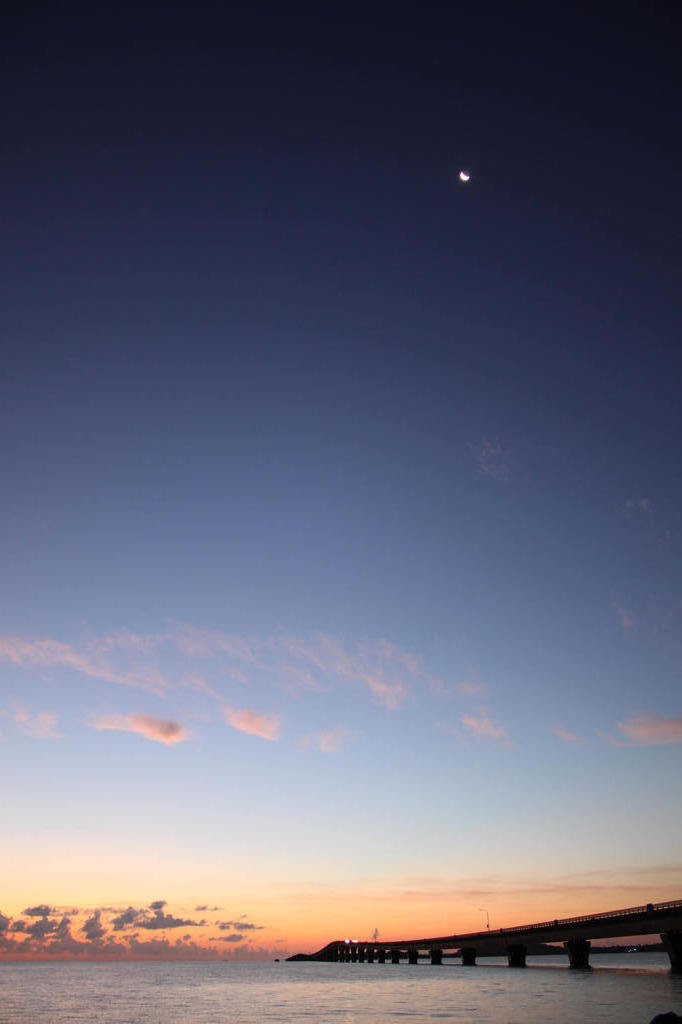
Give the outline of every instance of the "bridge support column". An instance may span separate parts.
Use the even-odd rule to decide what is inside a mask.
[[[461,949],[462,965],[465,966],[476,966],[476,949],[472,947],[466,947]]]
[[[408,964],[414,965],[418,963],[418,950],[415,948],[410,948],[408,951]]]
[[[435,949],[435,948],[430,951],[432,965],[442,965],[443,952],[442,949]]]
[[[675,973],[682,973],[682,931],[678,930],[672,930],[661,934],[661,939],[670,958],[671,971]]]
[[[394,965],[400,963],[400,950],[395,949],[391,951],[391,961]]]
[[[507,946],[508,967],[526,967],[526,959],[527,949],[525,945],[521,944]]]
[[[378,963],[386,963],[386,950],[383,948],[378,948],[377,953]]]
[[[590,940],[580,939],[572,939],[564,942],[564,947],[568,953],[570,968],[579,969],[586,969],[590,967],[589,962],[589,956],[591,945]]]
[[[366,959],[369,964],[374,962],[375,951],[373,947],[370,946],[366,948]]]
[[[353,943],[351,945],[351,962],[358,962],[358,948],[357,944]]]

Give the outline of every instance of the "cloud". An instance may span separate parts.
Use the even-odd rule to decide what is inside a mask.
[[[390,710],[400,707],[411,694],[407,680],[425,682],[435,692],[443,686],[440,680],[424,671],[418,656],[397,646],[386,640],[365,641],[349,651],[338,637],[323,633],[316,633],[310,639],[287,635],[278,638],[278,644],[290,658],[313,666],[328,685],[345,681],[358,683],[368,689],[378,703]]]
[[[682,741],[682,715],[670,718],[666,718],[656,714],[643,712],[634,715],[623,722],[618,723],[618,728],[633,744],[650,745],[668,744]]]
[[[507,732],[503,727],[496,724],[489,718],[487,710],[483,708],[479,710],[478,717],[469,714],[465,714],[460,717],[460,721],[464,727],[476,737],[485,739],[489,739],[506,746],[512,746],[513,743]]]
[[[354,735],[352,731],[345,729],[343,726],[339,725],[331,730],[307,734],[301,739],[301,746],[306,747],[314,744],[322,753],[335,753],[339,751],[348,739]]]
[[[137,910],[131,907],[129,907],[116,916],[110,921],[115,931],[120,931],[133,926],[137,921],[139,916],[143,914],[144,910]]]
[[[615,602],[614,607],[618,613],[621,626],[625,629],[634,629],[637,624],[637,619],[633,613],[627,610]]]
[[[23,734],[36,738],[46,739],[51,738],[61,738],[63,734],[57,730],[58,715],[50,712],[42,712],[32,715],[24,708],[16,707],[13,713],[14,723]]]
[[[187,927],[194,927],[199,926],[201,922],[176,917],[171,914],[165,914],[163,908],[168,904],[164,899],[151,902],[148,907],[140,908],[129,907],[113,918],[110,922],[115,932],[133,928],[140,928],[148,930],[159,930],[168,928]]]
[[[102,907],[92,910],[71,910],[58,916],[55,908],[43,903],[26,908],[27,918],[14,920],[0,913],[0,959],[98,960],[175,959],[217,960],[226,958],[264,959],[281,953],[254,946],[251,940],[255,932],[264,927],[247,920],[244,914],[236,921],[226,922],[227,934],[218,936],[200,934],[195,942],[186,929],[208,924],[204,921],[187,920],[168,912],[166,900],[155,900],[143,907],[128,907],[125,911],[112,907]],[[171,939],[161,935],[143,939],[141,933],[162,932],[166,929],[180,930],[179,936]],[[80,917],[76,938],[72,933],[70,915]],[[219,950],[210,945],[221,942]],[[107,932],[111,926],[117,934]],[[225,952],[225,943],[231,951]]]
[[[26,908],[21,912],[31,917],[46,917],[56,912],[56,909],[46,904],[42,904],[32,907]]]
[[[178,647],[182,652],[192,657],[208,657],[218,653],[227,654],[247,663],[253,663],[256,659],[256,653],[252,642],[247,638],[225,634],[214,630],[199,629],[189,625],[175,626],[168,636]]]
[[[168,683],[158,671],[150,666],[123,672],[116,671],[103,657],[95,658],[86,653],[78,651],[70,645],[47,638],[41,639],[29,639],[14,635],[0,636],[0,658],[22,667],[53,668],[63,667],[72,669],[88,677],[128,686],[138,687],[163,696],[168,688]]]
[[[500,481],[508,481],[510,474],[510,466],[508,458],[498,439],[484,437],[470,444],[470,450],[474,459],[478,466],[479,472],[493,479]]]
[[[227,931],[232,929],[236,929],[240,931],[255,930],[262,930],[265,926],[261,926],[242,920],[236,921],[228,921],[218,922],[218,926],[221,931]]]
[[[247,672],[257,672],[260,679],[299,696],[306,691],[328,692],[348,684],[364,687],[379,705],[391,710],[401,707],[409,698],[415,685],[424,686],[434,695],[448,695],[443,682],[423,668],[420,656],[385,639],[368,640],[350,645],[335,636],[321,632],[303,636],[280,634],[267,637],[236,636],[213,630],[200,629],[187,624],[174,624],[157,634],[136,634],[128,630],[121,630],[85,641],[79,647],[47,638],[36,639],[13,635],[0,636],[0,658],[26,669],[68,669],[90,678],[138,688],[162,697],[172,690],[187,689],[221,703],[226,699],[220,691],[231,680],[247,686]],[[134,664],[138,658],[160,659],[167,648],[173,648],[176,677],[171,680],[161,669],[161,664]],[[197,674],[194,663],[198,658],[209,662],[206,672]],[[188,662],[178,664],[178,654]],[[112,719],[121,727],[123,719]]]
[[[198,926],[199,922],[188,919],[177,918],[170,914],[165,914],[163,910],[157,909],[152,917],[137,918],[136,927],[151,930],[182,927]]]
[[[139,713],[126,715],[107,715],[96,717],[88,723],[94,728],[100,730],[126,731],[140,734],[151,740],[168,745],[176,744],[188,740],[191,734],[175,721],[170,719],[160,718],[146,714]]]
[[[583,741],[577,735],[573,734],[564,728],[562,724],[558,724],[552,728],[552,733],[565,743],[570,744],[578,744]]]
[[[101,912],[98,910],[93,913],[92,917],[88,918],[85,922],[82,929],[88,941],[95,942],[103,938],[106,932],[101,922]]]
[[[60,922],[53,918],[43,917],[36,920],[31,924],[24,927],[23,931],[28,934],[38,938],[42,938],[47,935],[56,932],[60,926]],[[62,921],[68,921],[68,918],[63,918]]]
[[[262,715],[251,709],[235,709],[224,704],[223,713],[226,722],[237,730],[272,741],[278,738],[280,727],[279,717]]]
[[[648,515],[650,515],[653,511],[653,506],[651,500],[645,496],[638,499],[627,499],[624,504],[624,508],[626,516],[630,517],[636,512],[640,511]]]
[[[292,664],[283,664],[280,671],[285,680],[281,687],[297,697],[302,691],[323,692],[328,688],[321,684],[319,680],[310,672]]]
[[[467,696],[483,695],[487,690],[487,683],[480,681],[465,680],[457,684],[457,689],[460,694]]]

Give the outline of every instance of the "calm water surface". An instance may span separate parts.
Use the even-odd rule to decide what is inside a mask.
[[[0,1021],[4,1024],[213,1024],[290,1024],[309,1021],[315,1024],[409,1024],[434,1020],[481,1024],[647,1024],[655,1014],[672,1009],[682,1014],[682,977],[669,974],[667,957],[656,954],[593,956],[594,968],[586,972],[568,971],[562,958],[546,957],[529,958],[529,969],[511,969],[488,960],[471,969],[451,962],[437,968],[426,963],[418,965],[291,963],[0,963]]]

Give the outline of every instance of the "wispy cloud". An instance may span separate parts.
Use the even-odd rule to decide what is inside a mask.
[[[247,663],[256,661],[256,651],[252,641],[248,638],[230,635],[214,630],[199,629],[190,625],[175,626],[167,637],[174,641],[182,652],[192,657],[208,657],[218,653],[227,654]]]
[[[162,696],[168,688],[168,683],[156,669],[148,666],[124,672],[117,671],[101,656],[95,657],[68,644],[47,638],[39,639],[32,639],[14,635],[0,636],[0,658],[22,667],[33,667],[45,669],[56,668],[69,668],[86,676],[123,685],[141,688]]]
[[[480,681],[467,680],[457,683],[457,689],[459,693],[465,696],[479,696],[483,694],[487,691],[487,683]]]
[[[269,716],[261,714],[251,709],[236,709],[225,705],[222,710],[226,722],[234,728],[245,733],[257,736],[270,741],[278,739],[280,728],[280,720],[276,715]]]
[[[614,602],[614,606],[619,616],[621,626],[625,629],[634,629],[637,625],[637,619],[635,615],[617,603]]]
[[[508,481],[510,474],[510,464],[508,456],[497,438],[483,437],[470,444],[470,450],[474,459],[478,466],[479,472],[493,479],[500,481]]]
[[[626,500],[623,506],[626,516],[630,517],[638,512],[651,516],[653,509],[652,501],[647,497],[641,497],[636,499],[632,498]]]
[[[563,742],[569,744],[578,744],[582,743],[582,739],[578,736],[570,732],[561,724],[558,724],[552,728],[552,732]]]
[[[473,735],[479,738],[491,740],[505,746],[513,746],[513,742],[505,728],[497,724],[490,719],[486,708],[480,708],[478,716],[465,714],[460,717],[461,724]]]
[[[406,701],[410,693],[409,680],[413,682],[420,680],[430,684],[434,679],[422,669],[420,659],[414,653],[404,650],[386,640],[367,641],[349,650],[339,638],[325,633],[318,633],[309,638],[286,635],[278,638],[278,642],[291,659],[314,666],[325,680],[331,683],[335,680],[359,683],[368,689],[378,703],[388,709],[396,709]]]
[[[0,636],[0,658],[30,671],[69,670],[88,678],[136,688],[165,697],[174,692],[192,690],[222,704],[230,683],[270,685],[299,696],[309,691],[323,693],[351,686],[366,690],[379,705],[391,711],[402,707],[418,689],[440,697],[451,694],[441,679],[426,670],[419,655],[383,638],[350,643],[324,631],[305,635],[280,633],[265,637],[233,635],[183,624],[173,624],[157,634],[138,634],[126,629],[83,640],[79,645],[43,638],[33,638],[14,635]],[[203,662],[198,672],[197,660]]]
[[[217,923],[220,930],[223,931],[235,929],[242,932],[246,931],[263,930],[265,926],[254,924],[256,923],[249,922],[243,917],[235,921],[221,921]]]
[[[618,724],[619,729],[633,744],[654,745],[674,743],[682,741],[682,715],[668,718],[652,713],[641,712]]]
[[[51,712],[40,712],[32,715],[25,709],[21,707],[14,707],[13,716],[14,723],[18,730],[24,734],[35,738],[46,739],[60,738],[64,735],[57,730],[58,715]]]
[[[339,752],[347,741],[354,735],[353,732],[339,725],[330,730],[306,734],[301,741],[301,746],[304,747],[314,746],[323,753],[334,753]]]
[[[189,739],[190,733],[174,720],[156,717],[146,714],[141,713],[124,715],[104,715],[93,718],[89,723],[93,728],[100,730],[111,730],[137,733],[151,740],[168,745],[173,745]]]

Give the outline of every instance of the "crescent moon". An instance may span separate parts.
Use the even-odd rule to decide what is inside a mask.
[[[463,170],[462,169],[459,173],[459,177],[460,181],[464,182],[468,182],[470,179],[470,175],[467,171]]]

